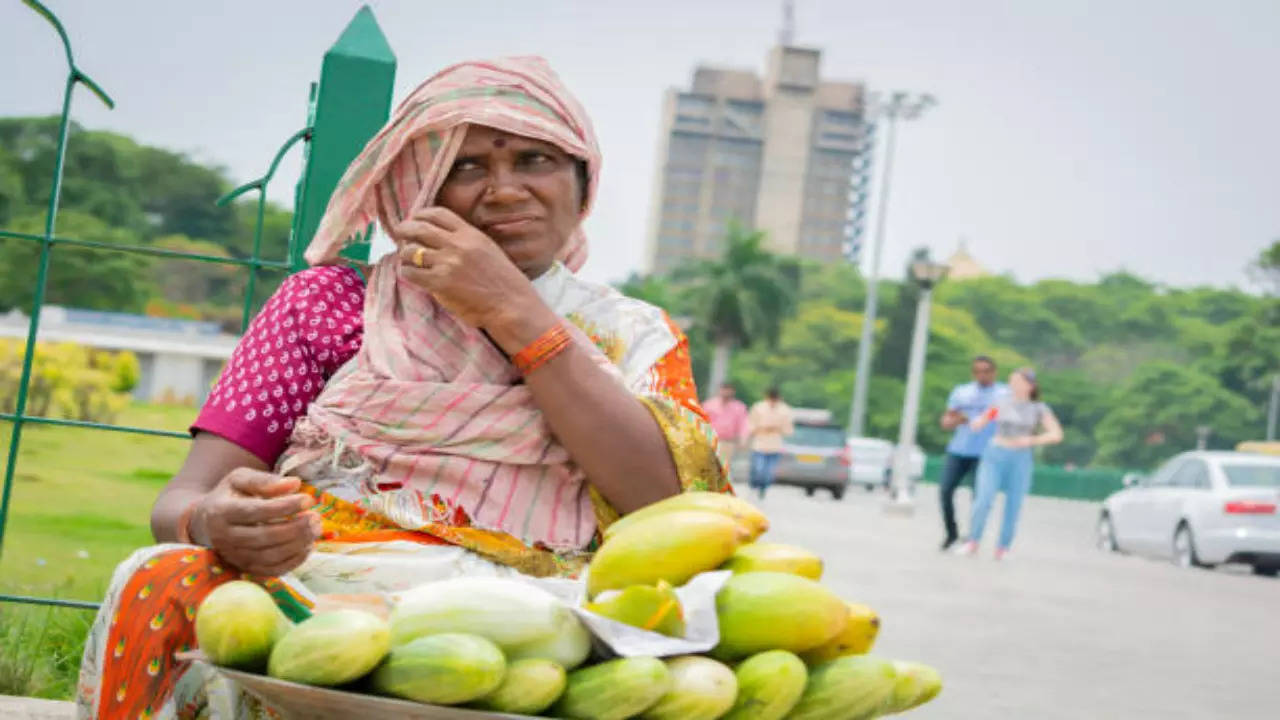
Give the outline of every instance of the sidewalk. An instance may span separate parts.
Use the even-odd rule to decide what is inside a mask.
[[[68,720],[74,717],[74,705],[69,702],[61,702],[0,695],[0,718],[7,720]]]

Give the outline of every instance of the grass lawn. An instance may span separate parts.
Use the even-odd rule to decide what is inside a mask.
[[[115,566],[135,549],[152,543],[149,527],[150,506],[163,485],[179,466],[188,446],[183,440],[74,428],[28,426],[24,428],[0,564],[0,592],[100,601]],[[46,608],[0,603],[0,694],[69,698],[73,690],[83,639],[93,616],[90,611]],[[117,418],[120,424],[183,431],[196,413],[192,408],[134,405]],[[7,453],[11,424],[0,422],[0,452]]]

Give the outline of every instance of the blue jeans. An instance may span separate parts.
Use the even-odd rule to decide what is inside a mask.
[[[758,490],[762,497],[765,490],[772,484],[777,463],[781,453],[753,452],[751,458],[749,486]]]
[[[1007,550],[1013,542],[1022,503],[1030,488],[1033,462],[1031,449],[1008,449],[991,444],[984,452],[978,467],[971,523],[971,540],[977,542],[981,540],[988,514],[992,508],[997,492],[1003,492],[1005,496],[1003,515],[998,547]]]

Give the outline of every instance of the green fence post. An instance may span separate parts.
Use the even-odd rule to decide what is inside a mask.
[[[40,256],[38,264],[29,327],[21,372],[2,489],[0,493],[0,555],[3,551],[4,535],[24,420],[41,311],[43,303],[56,223],[69,125],[69,114],[75,84],[83,83],[110,109],[115,105],[107,94],[75,65],[70,42],[61,23],[52,12],[35,0],[26,0],[26,4],[46,19],[55,29],[62,41],[69,66],[64,92],[52,179]]]
[[[311,129],[307,127],[297,132],[286,141],[277,152],[264,176],[234,189],[216,200],[215,204],[223,207],[242,194],[252,189],[258,190],[256,218],[248,280],[242,310],[241,333],[247,331],[251,317],[256,281],[260,263],[261,243],[267,192],[267,187],[284,155],[295,144],[309,137]]]
[[[305,268],[302,253],[317,227],[335,187],[352,160],[385,123],[389,115],[397,61],[369,6],[360,9],[335,43],[325,54],[309,125],[313,128],[311,140],[307,147],[305,168],[298,193],[290,249],[291,261],[295,270]],[[350,247],[344,255],[359,260],[367,259],[369,249],[367,242]]]

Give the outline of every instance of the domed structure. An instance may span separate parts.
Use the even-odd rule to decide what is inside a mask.
[[[962,238],[957,249],[946,262],[949,269],[947,275],[948,281],[964,280],[989,276],[991,274],[967,251],[967,242]]]

